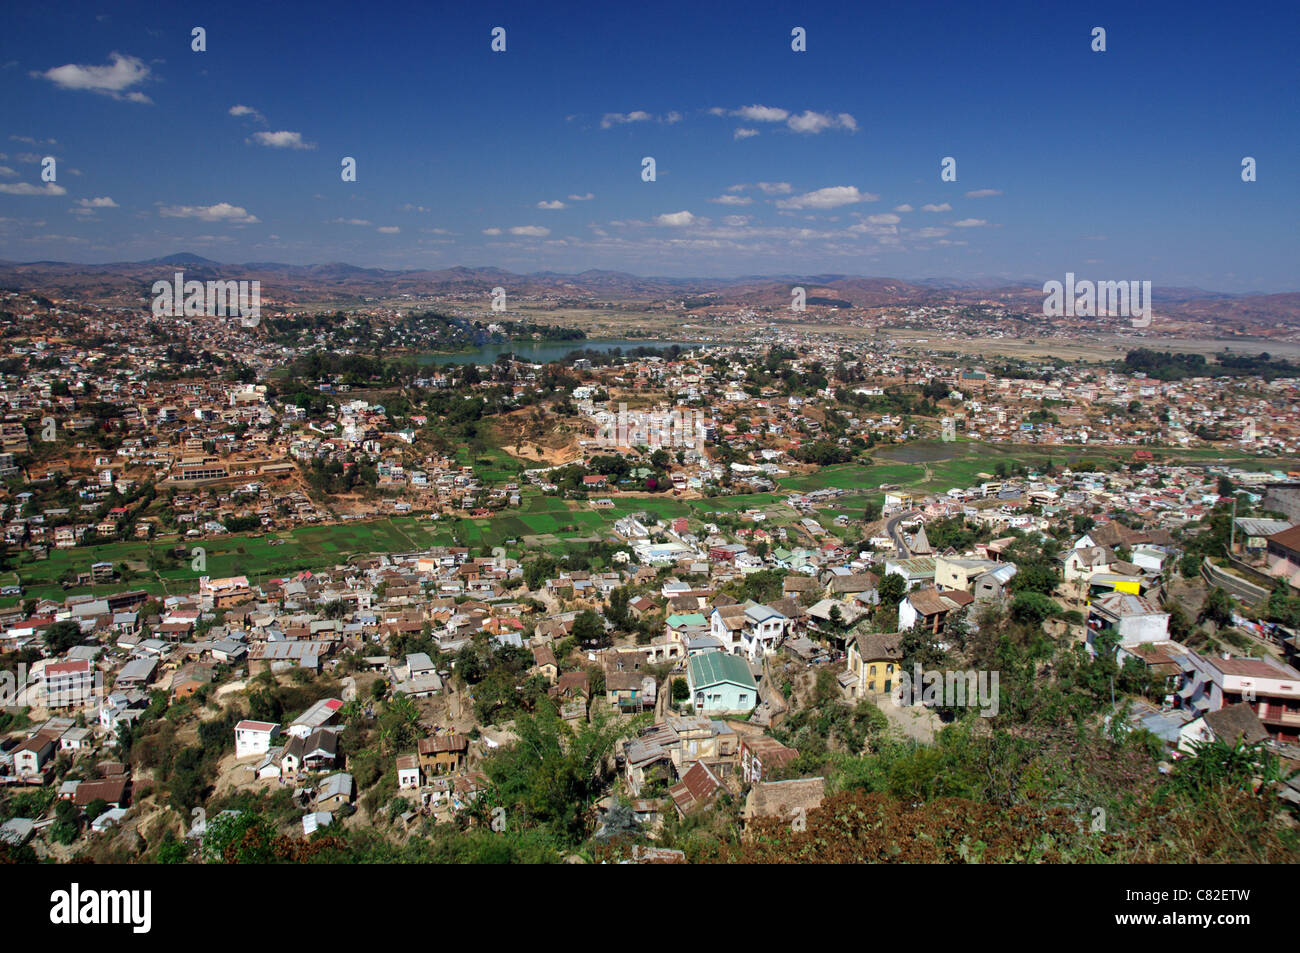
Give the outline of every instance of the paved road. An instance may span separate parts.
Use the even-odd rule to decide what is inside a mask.
[[[886,522],[886,534],[893,540],[896,547],[896,557],[901,558],[908,558],[910,554],[898,525],[901,521],[916,515],[914,510],[897,515]]]

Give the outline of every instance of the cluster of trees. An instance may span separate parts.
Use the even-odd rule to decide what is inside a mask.
[[[674,344],[667,347],[638,346],[624,350],[620,346],[605,350],[581,348],[569,352],[563,357],[563,362],[570,365],[579,360],[585,360],[594,366],[605,366],[620,365],[630,361],[653,357],[658,357],[670,361],[676,361],[684,350],[678,345]]]
[[[523,713],[533,711],[545,697],[549,686],[544,676],[527,674],[533,663],[532,653],[528,649],[498,644],[481,633],[460,650],[455,659],[455,672],[472,696],[477,720],[484,724],[500,723]]]
[[[926,538],[936,550],[941,551],[951,547],[960,551],[968,551],[978,542],[986,542],[994,537],[990,526],[968,522],[961,514],[925,523]]]
[[[377,485],[378,475],[374,466],[367,462],[313,459],[310,464],[301,470],[306,481],[313,490],[329,496],[354,492],[361,488],[372,488]]]
[[[846,463],[851,461],[855,455],[852,449],[844,447],[830,441],[820,440],[803,444],[791,451],[791,456],[800,462],[822,466]]]
[[[861,394],[842,388],[836,390],[835,395],[838,402],[873,414],[910,415],[934,417],[941,416],[942,412],[934,400],[947,394],[947,390],[943,387],[943,393],[933,397],[925,393],[924,386],[919,392],[898,387],[888,387],[881,396]]]
[[[503,330],[503,334],[493,335],[493,339],[502,339],[513,340],[522,339],[546,341],[568,341],[585,340],[587,336],[586,332],[579,328],[554,325],[542,325],[529,321],[500,321],[492,323],[499,325]]]
[[[1214,355],[1215,364],[1209,363],[1203,354],[1159,352],[1144,347],[1127,353],[1123,362],[1124,369],[1131,374],[1148,376],[1159,380],[1174,381],[1190,377],[1258,377],[1268,381],[1281,377],[1293,377],[1300,373],[1300,367],[1282,359],[1275,359],[1267,352],[1252,356],[1225,351]]]
[[[551,480],[563,495],[585,496],[587,489],[583,481],[586,476],[605,476],[610,484],[624,483],[634,471],[649,470],[649,474],[644,476],[638,488],[651,492],[661,492],[671,488],[672,482],[668,475],[673,457],[661,447],[652,453],[644,461],[630,460],[627,456],[611,455],[593,456],[585,466],[572,464],[552,473]]]

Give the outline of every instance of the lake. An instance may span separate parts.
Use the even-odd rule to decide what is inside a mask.
[[[577,341],[522,341],[484,344],[475,349],[450,353],[426,353],[418,355],[418,362],[426,364],[492,364],[502,353],[514,353],[520,360],[542,364],[561,360],[576,350],[606,352],[619,349],[625,352],[638,347],[665,349],[676,344],[684,350],[700,346],[694,343],[664,341],[644,339],[638,340],[588,339]]]

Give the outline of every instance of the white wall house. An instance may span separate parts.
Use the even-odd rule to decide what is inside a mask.
[[[236,753],[237,758],[241,758],[264,755],[268,752],[272,741],[280,732],[280,725],[276,723],[242,720],[235,727]]]

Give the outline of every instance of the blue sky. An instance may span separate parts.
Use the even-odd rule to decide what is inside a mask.
[[[312,4],[302,13],[274,4],[60,4],[11,6],[0,42],[4,119],[0,132],[0,258],[96,262],[144,259],[186,250],[223,261],[344,262],[392,269],[494,265],[517,271],[615,269],[650,275],[858,274],[900,277],[1132,279],[1229,291],[1297,290],[1300,139],[1298,118],[1300,6],[1095,3],[646,4],[594,10],[568,4]],[[39,159],[56,157],[57,181],[41,182]],[[357,158],[357,182],[340,181],[343,156]],[[207,52],[190,51],[193,26],[207,29]],[[1240,181],[1244,156],[1258,160],[1257,182]],[[957,181],[940,181],[940,160],[955,157]],[[642,157],[656,158],[657,182],[641,181]],[[506,53],[489,49],[494,26],[506,28]],[[1094,26],[1106,28],[1107,52],[1090,50]],[[790,50],[795,26],[807,30],[807,52]]]

